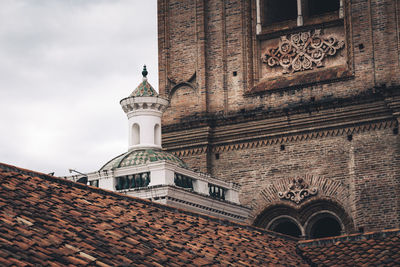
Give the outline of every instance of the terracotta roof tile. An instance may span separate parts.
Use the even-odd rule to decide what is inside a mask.
[[[205,265],[238,265],[249,266],[281,263],[288,266],[307,266],[306,262],[296,253],[296,239],[255,228],[209,217],[104,190],[91,187],[4,164],[0,164],[0,236],[0,265],[43,265],[51,263],[55,265],[85,265],[90,264],[102,266],[127,265],[160,266]]]
[[[393,229],[391,230],[385,230],[381,232],[374,232],[362,234],[355,234],[347,236],[335,237],[304,241],[300,241],[298,246],[300,254],[311,263],[316,265],[337,266],[360,266],[364,265],[373,266],[400,266],[400,229]]]
[[[268,265],[293,266],[326,265],[379,265],[394,266],[400,264],[400,230],[386,230],[380,233],[370,233],[298,242],[293,238],[252,227],[184,211],[148,201],[72,182],[4,164],[0,164],[0,265],[52,265],[56,266],[77,265],[91,265],[108,266],[123,265],[154,266],[211,265],[263,266]]]

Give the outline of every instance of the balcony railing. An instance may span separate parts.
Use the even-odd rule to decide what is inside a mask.
[[[225,200],[225,194],[226,189],[216,185],[210,184],[208,184],[209,190],[209,195],[214,198]]]
[[[131,175],[116,177],[116,190],[120,190],[136,188],[146,187],[149,185],[150,181],[150,172],[145,172],[143,173],[142,173]]]
[[[174,182],[176,186],[184,188],[191,189],[193,190],[193,179],[187,176],[175,173],[174,176]]]

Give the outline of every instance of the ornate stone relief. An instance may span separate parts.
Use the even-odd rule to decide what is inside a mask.
[[[343,40],[339,40],[335,37],[330,35],[328,36],[324,36],[321,29],[316,29],[312,35],[310,31],[297,33],[286,36],[281,36],[281,37],[278,47],[269,48],[262,58],[262,62],[272,68],[278,66],[282,66],[284,74],[308,70],[313,69],[314,64],[318,68],[324,66],[324,59],[329,56],[334,56],[339,50],[343,48],[345,44]]]
[[[310,196],[315,195],[319,192],[318,191],[317,187],[312,187],[310,188],[308,184],[301,178],[294,178],[290,184],[288,185],[289,189],[285,191],[281,192],[278,192],[278,194],[279,198],[291,200],[297,204],[299,203],[306,198]]]

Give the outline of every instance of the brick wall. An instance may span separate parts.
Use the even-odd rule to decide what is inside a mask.
[[[341,99],[357,99],[378,89],[385,95],[398,91],[400,83],[400,53],[399,49],[400,5],[397,0],[361,0],[345,1],[345,16],[343,20],[336,21],[332,32],[339,34],[345,41],[345,48],[339,56],[345,59],[344,70],[336,71],[328,66],[309,71],[310,76],[302,76],[298,73],[284,74],[283,81],[305,81],[293,87],[270,89],[271,81],[262,77],[261,44],[265,38],[277,38],[281,35],[317,27],[333,27],[328,25],[307,26],[298,29],[286,30],[258,38],[255,34],[255,1],[239,0],[182,1],[174,0],[159,0],[159,49],[160,93],[169,97],[172,103],[163,117],[164,135],[170,136],[196,127],[196,119],[206,123],[209,116],[213,117],[210,127],[229,117],[257,109],[266,113],[279,110],[290,127],[290,118],[285,114],[296,107],[318,102],[320,110],[329,109],[334,111],[335,107],[326,107],[324,103],[337,101],[339,110]],[[280,144],[220,151],[218,161],[213,153],[208,155],[204,153],[182,156],[188,165],[201,171],[209,171],[215,177],[240,183],[242,187],[241,201],[245,204],[262,203],[260,193],[271,181],[289,177],[305,175],[317,175],[333,181],[340,181],[348,192],[347,202],[342,204],[354,221],[355,229],[373,230],[400,226],[399,137],[392,132],[397,125],[393,123],[390,127],[354,133],[351,141],[347,141],[347,134],[307,139],[300,141],[283,143],[286,149],[282,150]],[[370,116],[363,108],[350,112],[348,116],[359,116],[356,120],[349,120],[349,124],[372,124],[379,120],[393,121],[400,112],[385,100],[381,103],[383,111]],[[317,133],[319,127],[341,129],[345,116],[327,119],[312,126]],[[190,150],[197,137],[193,137],[192,143],[189,139],[180,145],[182,151]],[[229,140],[229,144],[242,143],[237,136]],[[226,127],[235,132],[235,122]],[[210,150],[224,144],[215,145],[210,143]],[[252,139],[259,140],[267,138],[261,135]],[[180,153],[176,146],[172,145],[174,153]],[[256,87],[257,93],[249,94]],[[370,102],[379,101],[371,97]],[[318,116],[310,113],[311,118]],[[299,126],[298,131],[305,131]]]
[[[212,175],[225,180],[242,184],[240,199],[243,204],[253,206],[257,209],[256,214],[261,213],[267,204],[259,200],[262,198],[261,191],[275,181],[289,177],[302,177],[310,175],[340,182],[345,189],[346,195],[335,196],[349,214],[353,217],[356,229],[362,227],[366,230],[373,230],[400,227],[400,215],[399,150],[399,136],[392,133],[394,129],[390,127],[386,129],[380,129],[352,134],[352,138],[350,142],[347,135],[314,138],[309,140],[270,145],[253,148],[232,150],[219,152],[219,160],[212,156]],[[320,195],[312,198],[324,197]],[[253,203],[260,203],[258,207]]]

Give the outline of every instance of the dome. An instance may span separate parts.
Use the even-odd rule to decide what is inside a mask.
[[[174,155],[170,153],[161,150],[151,149],[146,149],[142,150],[135,150],[129,151],[123,154],[118,156],[111,160],[103,166],[100,170],[110,170],[123,167],[136,166],[145,165],[154,162],[162,161],[166,161],[177,165],[183,168],[187,168],[187,165],[180,159]]]
[[[141,97],[154,96],[158,96],[158,94],[152,86],[148,82],[146,77],[148,73],[145,65],[144,68],[142,72],[143,78],[143,80],[131,94],[130,97]]]

